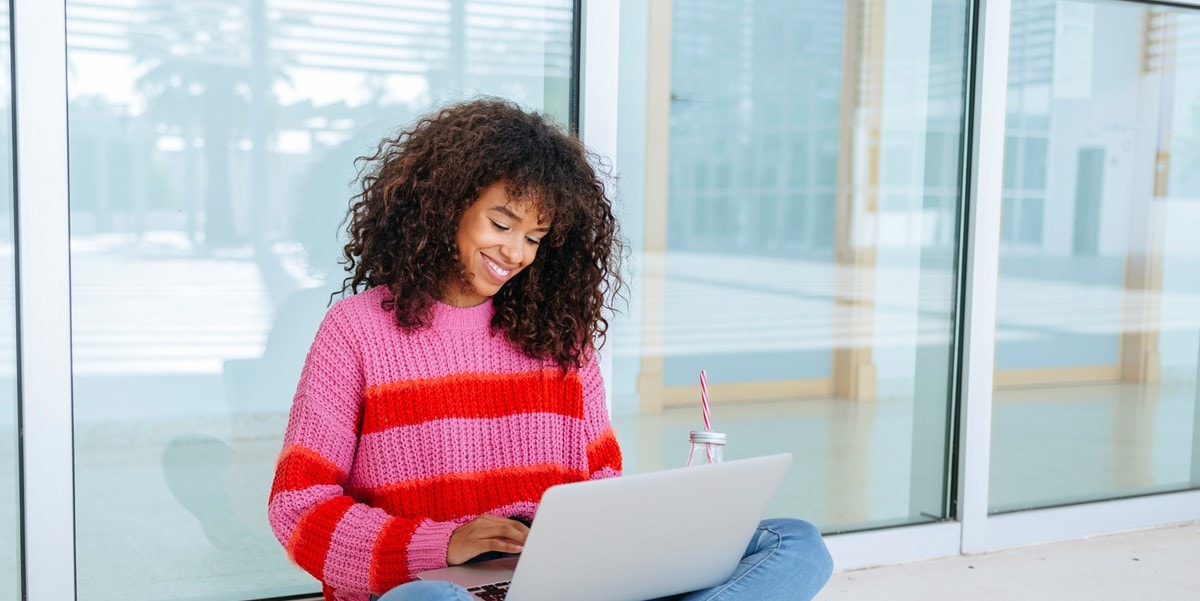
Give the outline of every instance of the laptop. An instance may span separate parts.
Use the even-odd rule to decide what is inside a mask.
[[[423,572],[415,577],[424,580],[447,580],[467,588],[477,599],[516,601],[560,601],[571,598],[593,601],[643,601],[714,586],[731,577],[791,462],[793,455],[786,453],[696,467],[684,468],[550,487],[544,494],[521,555]]]

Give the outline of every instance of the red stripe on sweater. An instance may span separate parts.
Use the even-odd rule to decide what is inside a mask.
[[[293,560],[302,568],[314,575],[324,574],[324,569],[326,558],[334,531],[348,509],[354,505],[354,500],[347,496],[339,496],[317,505],[302,516],[286,547]]]
[[[531,412],[552,413],[583,419],[582,382],[577,372],[571,372],[564,376],[559,370],[509,374],[459,374],[431,379],[405,381],[373,386],[367,390],[361,433],[366,434],[396,427],[449,418],[490,418]]]
[[[407,547],[418,524],[416,520],[391,519],[387,523],[376,542],[370,568],[370,586],[372,591],[385,592],[410,580],[407,553]]]
[[[372,490],[356,491],[363,500],[396,516],[426,517],[436,521],[448,521],[522,501],[538,502],[546,489],[554,485],[588,479],[589,473],[557,464],[513,467],[466,473],[457,473],[398,483]]]
[[[291,445],[281,453],[269,499],[273,499],[278,492],[304,489],[314,485],[333,484],[341,484],[345,477],[344,472],[337,466],[311,449],[297,445]]]
[[[610,467],[618,471],[622,471],[622,457],[619,444],[611,427],[595,440],[588,445],[587,452],[589,472],[594,473],[605,467]]]

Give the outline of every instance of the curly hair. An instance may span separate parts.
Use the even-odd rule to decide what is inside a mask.
[[[554,361],[563,369],[580,367],[588,350],[602,346],[609,325],[603,314],[624,285],[619,273],[624,247],[600,171],[602,161],[579,141],[539,115],[502,99],[486,98],[451,106],[419,119],[411,128],[380,142],[374,155],[358,157],[360,193],[353,198],[346,218],[348,239],[342,254],[347,276],[341,291],[387,286],[391,294],[382,307],[395,313],[397,324],[408,332],[428,326],[431,307],[454,281],[467,282],[467,275],[459,260],[455,237],[461,216],[489,186],[501,182],[513,202],[532,202],[539,214],[553,220],[534,261],[499,289],[493,298],[495,313],[490,326],[530,358]]]

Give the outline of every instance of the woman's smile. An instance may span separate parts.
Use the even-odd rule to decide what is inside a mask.
[[[496,261],[484,253],[480,253],[489,269],[488,270],[496,281],[501,284],[507,281],[514,268],[505,269]]]

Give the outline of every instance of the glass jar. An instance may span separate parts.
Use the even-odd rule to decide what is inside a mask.
[[[712,431],[691,431],[689,436],[690,450],[686,466],[717,464],[723,462],[723,454],[726,442],[726,434]]]

